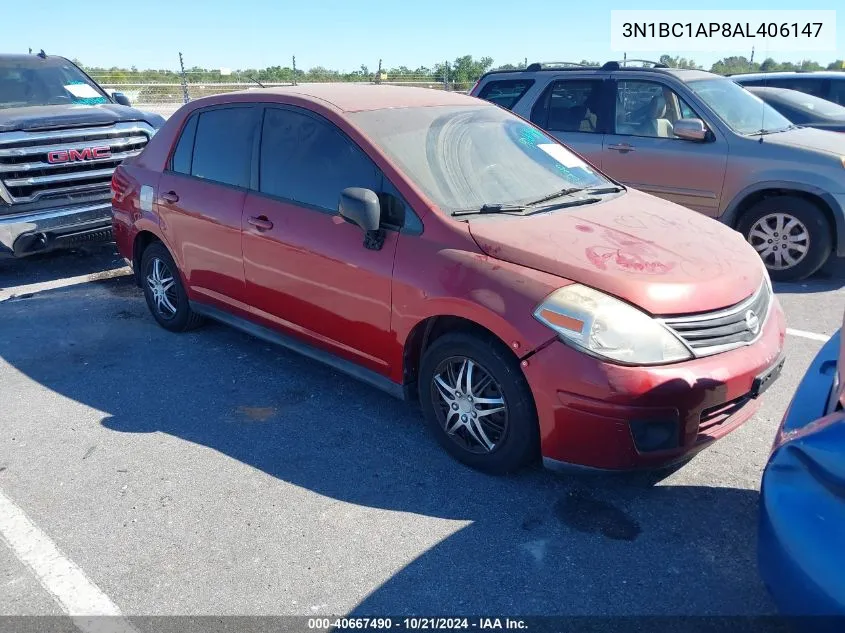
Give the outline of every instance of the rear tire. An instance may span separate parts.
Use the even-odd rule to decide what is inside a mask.
[[[737,228],[761,256],[772,279],[776,281],[797,281],[810,276],[822,267],[832,251],[833,242],[830,227],[823,211],[816,205],[800,197],[787,195],[768,198],[756,203],[741,217]]]
[[[141,283],[148,308],[159,325],[172,332],[181,332],[196,328],[204,322],[203,317],[192,310],[177,267],[167,248],[160,242],[153,242],[143,252],[141,260]]]
[[[475,469],[493,474],[502,474],[518,470],[539,456],[539,429],[533,397],[517,360],[501,342],[490,337],[481,337],[468,333],[457,332],[446,334],[435,340],[424,353],[419,372],[419,395],[423,413],[437,440],[454,458]]]

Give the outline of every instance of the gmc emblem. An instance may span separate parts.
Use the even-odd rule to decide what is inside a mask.
[[[111,157],[111,150],[109,146],[92,147],[84,148],[80,150],[74,149],[49,151],[47,155],[47,161],[52,164],[100,159]]]

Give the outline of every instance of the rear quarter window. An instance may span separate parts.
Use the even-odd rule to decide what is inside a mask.
[[[534,83],[533,79],[526,79],[524,80],[501,80],[489,82],[483,86],[478,95],[478,97],[508,109],[512,109]]]

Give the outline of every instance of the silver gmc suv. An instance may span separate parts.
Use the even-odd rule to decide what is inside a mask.
[[[0,257],[18,257],[86,242],[111,240],[111,176],[116,166],[126,158],[138,154],[165,120],[160,115],[142,112],[129,107],[128,99],[120,93],[110,96],[79,68],[65,58],[45,55],[0,55]]]
[[[760,254],[773,279],[783,281],[803,279],[818,270],[832,252],[845,257],[845,145],[842,134],[797,126],[729,78],[702,71],[670,68],[651,62],[636,67],[610,61],[601,67],[567,63],[533,63],[524,70],[487,72],[470,93],[506,108],[544,128],[606,173],[629,186],[668,199],[719,220],[741,232]]]

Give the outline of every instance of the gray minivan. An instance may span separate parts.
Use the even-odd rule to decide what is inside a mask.
[[[832,251],[845,257],[845,143],[841,134],[794,125],[781,114],[730,79],[704,71],[668,68],[659,64],[639,67],[610,62],[600,67],[571,64],[531,64],[524,70],[487,72],[470,93],[511,110],[550,132],[606,173],[626,185],[672,201],[722,221],[742,233],[759,253],[773,279],[783,281],[803,279],[820,269]]]

